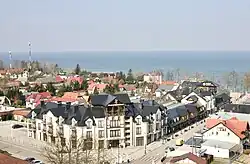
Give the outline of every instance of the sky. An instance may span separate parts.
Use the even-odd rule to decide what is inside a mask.
[[[0,0],[0,52],[6,52],[10,50],[16,52],[26,52],[28,48],[28,42],[32,42],[32,50],[37,52],[66,51],[85,51],[94,50],[99,51],[108,50],[121,51],[126,50],[133,51],[138,50],[151,51],[155,50],[188,51],[246,51],[250,50],[250,0],[244,0],[239,1],[233,0],[130,0],[28,0]]]

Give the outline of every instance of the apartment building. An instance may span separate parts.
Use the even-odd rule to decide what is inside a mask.
[[[107,94],[90,96],[90,105],[80,105],[67,103],[67,104],[47,102],[47,103],[42,101],[39,106],[32,111],[28,116],[30,118],[28,122],[28,136],[36,139],[52,143],[60,142],[64,144],[71,142],[73,147],[77,145],[77,140],[81,138],[85,140],[89,148],[107,148],[112,147],[143,146],[161,138],[162,134],[162,114],[165,110],[158,104],[146,104],[146,102],[135,104],[131,103],[127,94],[107,95]]]

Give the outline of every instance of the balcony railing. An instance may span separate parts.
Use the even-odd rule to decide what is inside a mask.
[[[48,128],[48,133],[51,134],[53,134],[53,128],[51,127]]]
[[[64,135],[64,131],[63,126],[59,126],[58,133],[61,137],[62,136]]]
[[[34,124],[29,124],[28,128],[30,129],[28,130],[36,130],[36,125]]]
[[[71,138],[73,139],[77,137],[77,132],[75,127],[74,127],[72,128],[71,129]]]

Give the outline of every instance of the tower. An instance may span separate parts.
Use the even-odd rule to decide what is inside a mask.
[[[10,63],[9,68],[12,69],[12,55],[11,51],[9,51],[9,55]]]

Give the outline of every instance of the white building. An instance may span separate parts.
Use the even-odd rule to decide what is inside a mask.
[[[158,73],[152,72],[154,73],[149,73],[144,75],[143,78],[144,81],[149,83],[153,83],[160,84],[162,83],[163,77],[160,73]]]
[[[91,96],[90,99],[92,106],[64,104],[48,103],[41,102],[41,108],[37,109],[30,113],[29,117],[35,119],[31,119],[28,123],[28,135],[30,137],[49,142],[54,143],[59,141],[65,143],[72,142],[72,147],[78,139],[82,138],[87,141],[90,148],[95,148],[102,147],[106,148],[110,147],[143,146],[154,141],[159,139],[161,137],[162,125],[161,116],[162,112],[159,106],[144,106],[141,108],[136,107],[131,104],[127,94],[120,94],[115,96],[109,95],[103,95]],[[132,111],[127,111],[131,109]]]

